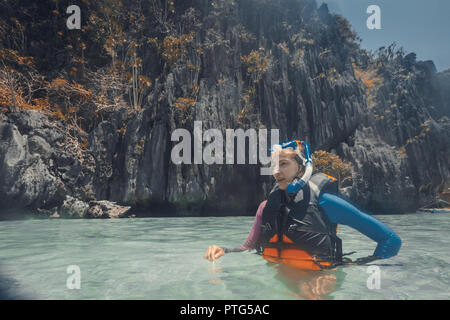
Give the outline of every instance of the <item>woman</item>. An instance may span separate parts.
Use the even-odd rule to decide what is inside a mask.
[[[355,263],[361,264],[378,259],[384,259],[396,256],[401,246],[401,240],[393,231],[380,221],[369,215],[362,212],[350,203],[338,196],[337,180],[322,173],[312,174],[312,163],[308,143],[293,140],[276,146],[272,150],[272,165],[273,175],[276,181],[276,185],[269,195],[268,200],[264,201],[259,205],[252,229],[244,245],[233,248],[224,248],[214,245],[209,247],[204,255],[205,259],[212,261],[229,252],[240,252],[246,250],[257,249],[266,260],[282,262],[286,264],[308,270],[323,270],[343,263],[341,241],[336,235],[338,223],[350,226],[378,243],[373,255],[365,258],[358,259]]]

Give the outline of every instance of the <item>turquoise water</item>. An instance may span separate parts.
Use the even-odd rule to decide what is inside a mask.
[[[40,220],[0,221],[0,287],[3,291],[3,298],[32,299],[449,299],[450,276],[449,271],[449,244],[450,214],[409,214],[376,216],[389,225],[402,239],[403,245],[398,256],[387,260],[375,261],[369,265],[379,268],[379,288],[369,277],[376,276],[368,272],[368,266],[348,266],[329,271],[305,272],[270,264],[252,252],[229,253],[212,263],[202,258],[208,246],[213,244],[230,247],[244,243],[253,222],[253,217],[163,218],[152,218],[105,220]],[[341,226],[338,234],[343,239],[344,252],[356,251],[352,259],[371,254],[376,246],[374,242],[349,228]],[[78,266],[80,289],[69,289],[74,282],[75,273],[66,273],[70,265]]]

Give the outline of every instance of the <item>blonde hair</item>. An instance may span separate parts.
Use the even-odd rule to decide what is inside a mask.
[[[282,149],[278,151],[280,156],[284,156],[289,158],[293,158],[295,160],[302,166],[304,166],[303,161],[297,152],[297,151],[290,148],[286,148],[288,149]],[[302,152],[304,150],[303,146],[300,146]]]
[[[289,149],[281,149],[279,152],[280,155],[285,156],[291,158],[296,157],[294,156],[298,156],[297,152],[295,150]]]
[[[302,160],[299,156],[297,152],[297,151],[290,149],[282,149],[276,152],[281,156],[293,159],[294,160],[298,163],[299,167],[299,171],[303,172],[304,165]]]

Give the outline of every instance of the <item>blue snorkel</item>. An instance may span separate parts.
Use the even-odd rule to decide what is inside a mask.
[[[299,192],[308,182],[313,172],[313,168],[310,149],[308,144],[304,141],[295,140],[291,140],[283,143],[279,145],[275,145],[270,149],[270,153],[278,150],[285,149],[289,148],[297,152],[298,156],[303,159],[303,164],[305,167],[305,172],[301,178],[294,178],[292,182],[288,186],[286,190],[289,196],[293,196]],[[302,144],[304,148],[304,156],[303,158],[299,149]]]

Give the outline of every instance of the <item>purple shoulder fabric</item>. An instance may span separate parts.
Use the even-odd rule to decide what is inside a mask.
[[[225,253],[232,252],[240,252],[242,251],[255,249],[260,235],[260,228],[262,221],[262,213],[265,206],[267,202],[267,200],[265,200],[259,205],[255,218],[252,228],[248,237],[244,244],[241,246],[236,247],[232,248],[224,248]]]

